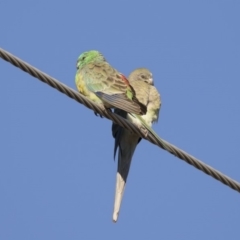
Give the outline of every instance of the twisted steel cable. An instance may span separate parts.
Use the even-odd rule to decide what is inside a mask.
[[[94,110],[97,113],[111,120],[115,123],[131,131],[154,144],[167,151],[175,156],[207,174],[226,185],[235,190],[240,192],[240,183],[234,180],[227,176],[204,163],[180,149],[164,140],[156,137],[148,131],[148,134],[136,125],[123,118],[118,115],[111,112],[105,110],[86,98],[86,97],[80,94],[76,91],[70,88],[64,84],[44,73],[29,64],[18,58],[6,51],[0,48],[0,57],[7,61],[36,78],[56,89],[90,109]]]

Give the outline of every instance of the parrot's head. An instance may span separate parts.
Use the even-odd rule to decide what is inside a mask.
[[[144,68],[139,68],[135,70],[134,70],[130,75],[128,79],[129,79],[130,83],[132,81],[141,81],[145,82],[150,85],[154,85],[153,77],[151,72],[148,69]]]
[[[81,69],[83,67],[87,64],[95,61],[106,61],[104,57],[100,52],[95,50],[90,50],[92,51],[88,51],[83,53],[78,57],[77,64],[77,69]]]

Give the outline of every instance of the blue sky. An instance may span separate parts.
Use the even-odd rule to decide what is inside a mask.
[[[111,122],[94,116],[93,112],[57,91],[8,63],[0,59],[0,104],[1,114],[0,137],[0,239],[8,240],[21,239],[25,240],[72,239],[197,239],[239,239],[239,215],[240,194],[145,140],[140,143],[135,153],[119,218],[117,224],[112,223],[112,216],[115,182],[116,164],[113,160],[113,140],[111,134]],[[135,68],[146,67],[152,71],[155,84],[161,94],[162,106],[159,123],[153,127],[161,137],[236,180],[240,181],[239,145],[240,141],[240,97],[239,90],[240,35],[239,31],[240,15],[240,2],[236,0],[186,1],[112,1],[108,0],[96,1],[15,1],[8,0],[1,3],[0,25],[1,29],[0,46],[71,87],[76,88],[74,83],[76,60],[80,53],[92,49],[100,50],[112,66],[127,75]]]

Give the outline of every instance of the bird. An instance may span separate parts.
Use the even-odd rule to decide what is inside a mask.
[[[138,68],[131,72],[128,78],[130,83],[134,90],[138,99],[142,104],[146,106],[147,110],[146,114],[141,116],[129,113],[120,109],[115,109],[114,112],[124,118],[138,125],[139,126],[143,126],[155,136],[156,134],[151,127],[153,123],[158,121],[161,104],[161,100],[160,95],[158,91],[154,86],[154,82],[152,77],[152,73],[146,68]],[[112,134],[115,139],[114,148],[114,160],[118,149],[118,162],[116,178],[115,197],[114,203],[113,218],[113,222],[117,222],[126,183],[130,168],[133,155],[137,145],[141,141],[141,137],[130,131],[120,126],[113,122],[112,127]]]
[[[93,50],[89,50],[91,51],[84,52],[78,57],[77,64],[77,71],[75,77],[75,83],[79,92],[88,98],[96,103],[104,110],[112,108],[117,108],[133,114],[142,115],[146,114],[147,109],[145,105],[138,101],[134,90],[126,77],[115,69],[108,63],[103,55],[99,51]]]

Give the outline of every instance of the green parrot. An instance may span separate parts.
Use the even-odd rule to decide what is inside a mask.
[[[147,107],[147,113],[142,116],[138,116],[134,114],[131,114],[119,109],[115,109],[114,112],[130,121],[135,123],[139,126],[143,126],[147,128],[154,136],[157,136],[155,132],[151,129],[152,124],[158,120],[161,103],[160,95],[157,90],[154,86],[151,72],[145,68],[140,68],[133,71],[128,78],[131,85],[134,89],[137,97],[139,101]],[[132,159],[136,147],[142,138],[126,129],[125,129],[114,123],[112,125],[112,134],[115,139],[114,152],[114,159],[118,148],[118,166],[116,178],[115,203],[114,201],[113,221],[116,222],[117,221],[119,212],[126,183]]]
[[[125,76],[112,67],[109,64],[101,53],[92,49],[91,51],[85,52],[80,55],[77,61],[77,72],[75,77],[75,81],[78,91],[96,103],[98,103],[105,110],[111,108],[116,108],[121,109],[127,112],[136,114],[141,115],[145,114],[147,110],[145,105],[139,102],[137,98],[134,90]]]

